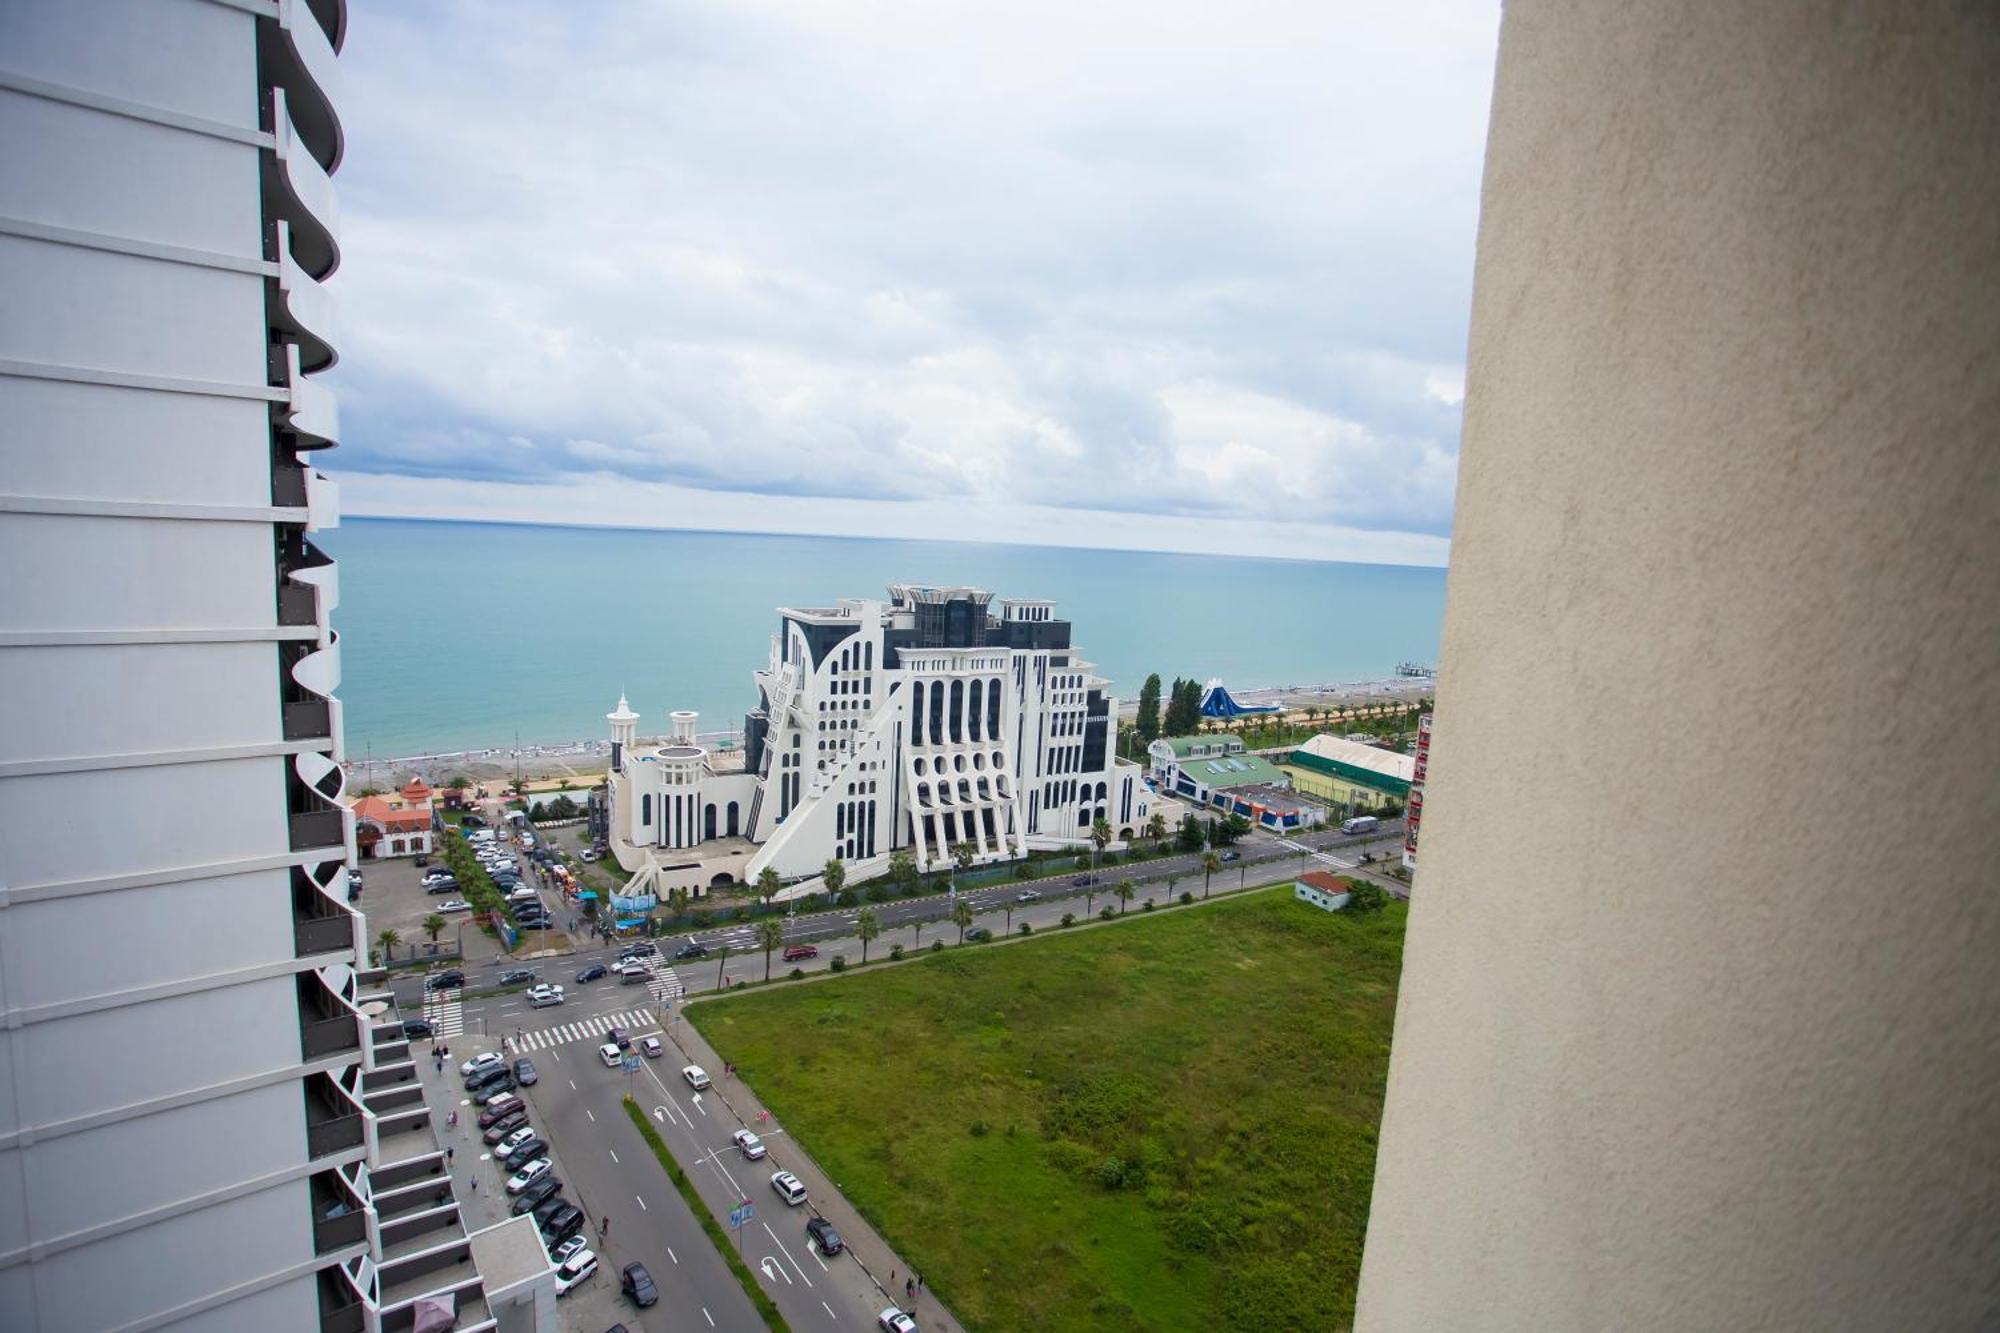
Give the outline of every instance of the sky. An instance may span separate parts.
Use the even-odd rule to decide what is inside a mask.
[[[1498,20],[1498,0],[1379,4],[984,3],[790,0],[590,5],[545,0],[352,0],[342,63],[340,346],[341,449],[327,461],[353,514],[1008,541],[1437,565],[1448,553],[1481,164]]]

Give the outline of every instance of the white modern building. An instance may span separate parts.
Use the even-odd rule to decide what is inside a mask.
[[[783,608],[766,667],[755,673],[758,702],[745,719],[740,749],[720,754],[697,742],[694,713],[676,712],[664,745],[637,745],[638,717],[623,698],[607,719],[612,730],[611,846],[627,870],[648,870],[650,883],[699,891],[772,868],[788,881],[812,876],[837,857],[855,880],[877,874],[896,850],[908,849],[922,869],[947,863],[961,843],[982,863],[1082,842],[1100,818],[1123,840],[1143,828],[1152,804],[1138,767],[1113,756],[1115,699],[1071,643],[1071,627],[1047,600],[999,599],[980,589],[894,585],[887,600],[842,600],[835,608]]]
[[[355,835],[343,798],[336,570],[313,541],[335,519],[335,496],[311,458],[338,439],[331,397],[312,377],[334,361],[326,280],[339,258],[330,180],[343,151],[336,90],[346,10],[340,0],[8,0],[0,9],[0,607],[0,1329],[378,1330],[411,1327],[419,1297],[452,1309],[459,1330],[531,1326],[542,1301],[533,1275],[513,1274],[505,1311],[487,1303],[394,1008],[359,964],[366,926],[345,900]]]

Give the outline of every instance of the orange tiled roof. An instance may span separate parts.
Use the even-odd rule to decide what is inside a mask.
[[[1350,887],[1349,882],[1329,872],[1316,870],[1304,874],[1298,877],[1298,881],[1329,894],[1339,894],[1348,892]]]
[[[400,807],[379,796],[365,796],[356,801],[353,806],[357,819],[372,821],[390,831],[420,831],[429,827],[432,818],[427,810]]]

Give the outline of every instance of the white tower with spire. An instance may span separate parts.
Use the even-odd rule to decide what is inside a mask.
[[[612,749],[611,770],[618,772],[623,772],[623,754],[635,743],[636,725],[640,716],[630,709],[626,696],[622,691],[616,709],[605,716],[611,728]]]

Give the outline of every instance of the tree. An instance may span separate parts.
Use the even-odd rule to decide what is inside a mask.
[[[466,776],[460,774],[452,777],[446,785],[447,789],[461,792],[470,788],[472,784]]]
[[[755,933],[758,944],[764,950],[766,965],[766,981],[770,981],[771,971],[771,954],[783,941],[783,924],[776,916],[768,916],[759,922]]]
[[[1204,875],[1204,899],[1208,899],[1209,893],[1210,877],[1220,869],[1222,864],[1218,855],[1212,850],[1203,855],[1201,864]]]
[[[690,899],[689,890],[685,887],[676,887],[669,890],[668,900],[671,911],[677,916],[685,915],[688,910]]]
[[[856,920],[856,934],[862,945],[862,961],[865,966],[869,945],[881,934],[881,927],[876,914],[871,908],[863,908],[858,912]]]
[[[950,916],[952,923],[958,927],[959,935],[958,941],[962,946],[966,930],[973,924],[974,913],[970,903],[962,899],[954,903]]]
[[[1222,821],[1211,821],[1209,828],[1209,841],[1212,846],[1223,847],[1230,847],[1252,831],[1252,827],[1248,820],[1239,814],[1231,813]]]
[[[1114,890],[1120,900],[1120,916],[1124,914],[1126,905],[1133,895],[1136,889],[1136,884],[1129,876],[1120,880]]]
[[[1168,830],[1166,820],[1163,814],[1156,812],[1150,816],[1147,825],[1147,836],[1156,844],[1156,849],[1163,845],[1168,835]]]
[[[1092,821],[1089,833],[1095,852],[1101,854],[1112,840],[1113,832],[1107,820],[1100,817]]]
[[[395,929],[385,929],[377,937],[377,943],[381,948],[385,963],[391,958],[393,948],[402,941],[400,935]]]
[[[1160,735],[1161,678],[1157,673],[1152,673],[1145,680],[1139,696],[1136,721],[1136,730],[1139,740],[1144,744],[1149,744]]]
[[[373,786],[365,786],[356,793],[357,797],[361,798],[379,796],[384,794],[381,788]]]
[[[907,895],[911,884],[917,879],[918,871],[913,855],[906,849],[899,849],[891,855],[886,872],[901,894]]]
[[[1346,911],[1362,914],[1382,911],[1386,905],[1386,896],[1380,887],[1370,882],[1349,879],[1346,883],[1350,896]]]
[[[958,872],[963,873],[969,869],[973,863],[976,853],[972,844],[968,842],[960,842],[951,848],[951,857]]]
[[[782,888],[782,879],[773,867],[766,866],[759,874],[755,882],[756,891],[761,895],[767,906],[773,901],[776,895]]]
[[[1167,892],[1169,899],[1173,896],[1178,880],[1178,875],[1169,875],[1167,879]]]
[[[838,857],[828,859],[823,868],[822,877],[827,892],[832,895],[838,895],[846,884],[846,874],[844,866]]]
[[[1198,851],[1206,845],[1207,837],[1201,819],[1190,811],[1182,817],[1177,837],[1180,850],[1187,852]]]
[[[431,942],[435,943],[448,924],[447,919],[440,914],[432,913],[424,918],[420,925],[428,935]]]

